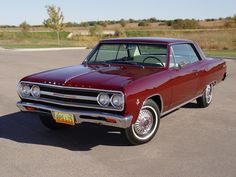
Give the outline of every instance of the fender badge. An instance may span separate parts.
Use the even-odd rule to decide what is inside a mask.
[[[136,104],[139,105],[140,104],[140,100],[138,99],[137,98]]]

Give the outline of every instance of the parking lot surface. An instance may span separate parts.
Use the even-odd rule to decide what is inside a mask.
[[[138,146],[129,146],[120,133],[115,129],[94,125],[80,125],[65,131],[60,131],[54,132],[47,129],[41,124],[36,114],[26,114],[19,112],[15,105],[16,101],[19,99],[16,93],[16,84],[22,77],[40,71],[66,66],[80,64],[88,52],[88,50],[77,50],[57,51],[23,52],[8,50],[0,50],[0,101],[0,176],[5,177],[32,177],[37,176],[50,177],[95,176],[93,177],[120,176],[124,177],[131,176],[151,176],[170,177],[174,176],[193,177],[236,177],[236,171],[236,60],[227,60],[228,70],[228,79],[215,87],[213,101],[209,108],[202,109],[198,108],[195,102],[188,104],[176,111],[162,118],[159,130],[157,134],[153,140],[147,144]]]

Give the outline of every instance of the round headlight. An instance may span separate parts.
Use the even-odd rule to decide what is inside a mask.
[[[97,99],[99,104],[102,106],[108,106],[110,102],[110,99],[108,94],[104,93],[101,93],[99,94]]]
[[[25,84],[20,84],[18,88],[18,91],[21,97],[29,97],[30,95],[31,90],[29,85]]]
[[[31,89],[31,95],[36,98],[39,98],[40,96],[40,90],[39,86],[34,85]]]
[[[113,107],[118,108],[122,107],[123,103],[124,103],[123,98],[124,97],[120,94],[114,94],[111,99],[111,105],[112,103]]]

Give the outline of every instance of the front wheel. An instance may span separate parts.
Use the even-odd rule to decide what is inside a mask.
[[[159,127],[160,121],[160,112],[158,107],[156,103],[152,100],[147,100],[144,104],[139,114],[138,118],[135,123],[130,126],[129,128],[125,129],[125,133],[126,137],[131,144],[136,145],[142,144],[150,141],[155,135]]]
[[[207,85],[205,90],[202,96],[198,98],[197,99],[197,104],[200,106],[198,107],[204,108],[208,107],[212,101],[213,95],[213,84],[208,84],[210,85]]]

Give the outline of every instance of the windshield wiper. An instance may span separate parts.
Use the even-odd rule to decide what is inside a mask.
[[[123,59],[115,60],[110,60],[106,61],[92,62],[87,64],[101,64],[105,65],[110,66],[110,64],[128,64],[138,66],[144,68],[144,65],[140,64],[140,63],[129,60],[125,60],[122,58]]]
[[[143,68],[145,67],[141,64],[137,62],[124,60],[114,60],[110,63],[126,64],[128,64],[138,66]]]

